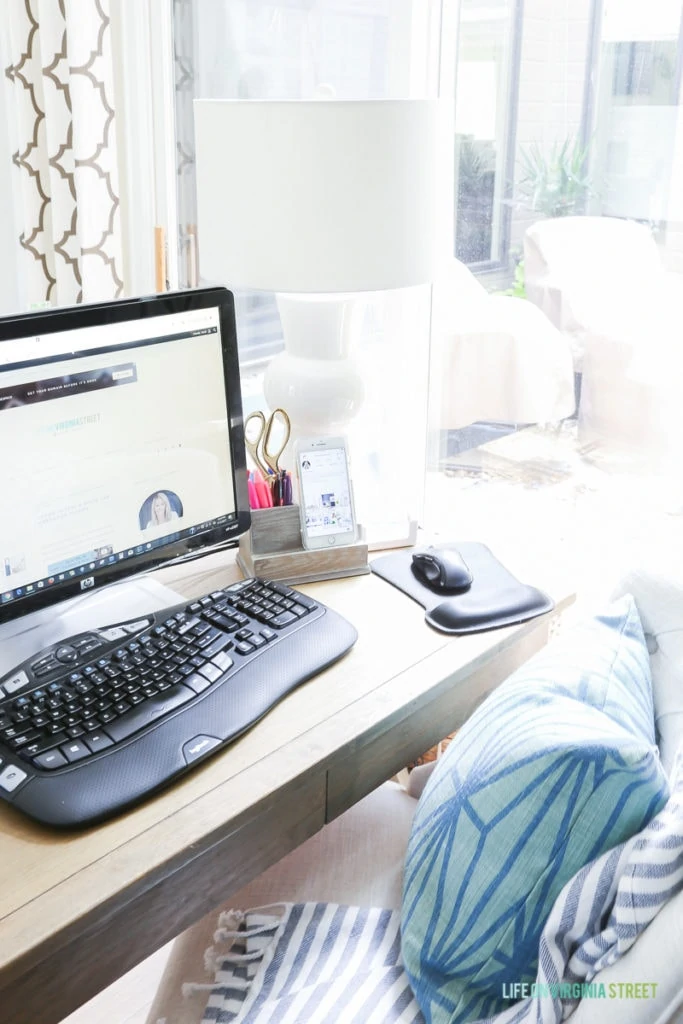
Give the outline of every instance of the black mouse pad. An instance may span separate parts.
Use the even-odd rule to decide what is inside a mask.
[[[468,590],[457,594],[437,593],[426,586],[415,575],[412,568],[412,554],[424,548],[417,548],[376,558],[369,565],[373,572],[411,597],[426,609],[426,621],[435,628],[445,633],[462,634],[478,632],[523,622],[551,611],[555,605],[549,596],[537,588],[519,582],[498,560],[486,545],[473,542],[464,542],[457,544],[445,544],[438,547],[457,550],[473,574],[473,582]]]

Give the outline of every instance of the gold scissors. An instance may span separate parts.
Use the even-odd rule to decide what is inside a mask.
[[[247,418],[244,425],[245,444],[248,451],[255,463],[266,480],[271,472],[277,475],[280,471],[279,460],[289,440],[291,432],[291,424],[288,414],[281,408],[276,408],[268,418],[259,410],[251,413]],[[283,432],[279,447],[271,448],[273,428],[278,419],[282,422]],[[259,424],[256,430],[249,424]]]

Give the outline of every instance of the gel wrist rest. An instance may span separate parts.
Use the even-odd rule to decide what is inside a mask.
[[[440,547],[457,551],[471,572],[472,582],[469,589],[457,594],[446,595],[428,588],[414,574],[412,560],[415,549],[379,557],[369,563],[373,572],[409,596],[426,609],[425,617],[428,624],[439,631],[451,634],[464,634],[478,632],[523,622],[551,611],[555,607],[552,599],[538,588],[522,583],[503,566],[485,544],[472,542],[464,542]]]

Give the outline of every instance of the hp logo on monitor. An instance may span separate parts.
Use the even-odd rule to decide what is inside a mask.
[[[87,577],[80,581],[80,587],[81,591],[90,589],[94,587],[95,583],[95,577],[91,576]]]

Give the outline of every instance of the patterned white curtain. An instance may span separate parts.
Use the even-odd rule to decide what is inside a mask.
[[[120,216],[109,0],[2,0],[5,87],[9,89],[8,103],[15,175],[15,196],[21,233],[18,242],[20,274],[28,306],[49,302],[54,306],[119,297],[123,289]]]

